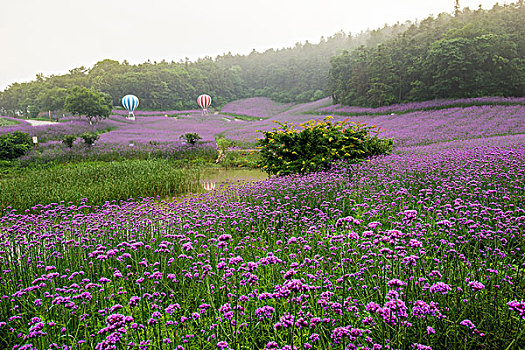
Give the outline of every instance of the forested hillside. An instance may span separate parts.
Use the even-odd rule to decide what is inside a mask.
[[[148,62],[136,65],[108,59],[99,62],[90,68],[81,67],[73,69],[67,74],[52,76],[37,75],[35,80],[25,83],[14,83],[0,94],[0,112],[6,114],[30,115],[34,116],[43,111],[61,111],[69,89],[75,86],[84,86],[109,94],[115,106],[120,105],[120,99],[127,94],[139,96],[141,109],[167,110],[197,108],[196,97],[203,92],[213,96],[213,107],[217,108],[231,101],[247,97],[264,96],[279,102],[308,102],[332,95],[337,103],[367,106],[377,106],[403,102],[441,98],[475,97],[488,95],[523,96],[525,80],[525,6],[521,3],[497,6],[490,10],[465,10],[428,18],[418,23],[405,22],[353,35],[339,32],[314,44],[308,42],[298,43],[292,48],[274,49],[242,55],[225,54],[215,58],[207,57],[196,61]]]
[[[35,115],[42,111],[61,110],[68,90],[77,85],[88,87],[107,93],[112,97],[114,105],[120,105],[120,99],[127,94],[133,94],[139,97],[141,109],[153,109],[160,110],[197,108],[196,99],[199,94],[206,93],[213,97],[213,106],[218,107],[231,101],[246,97],[260,96],[269,97],[280,102],[307,102],[329,95],[326,89],[331,57],[345,49],[350,49],[360,46],[374,46],[396,35],[409,27],[410,21],[353,35],[340,32],[327,38],[322,38],[318,44],[304,43],[297,43],[294,47],[281,49],[270,49],[262,53],[254,51],[248,55],[234,55],[230,53],[214,58],[208,57],[192,62],[188,60],[179,62],[150,62],[134,65],[109,59],[98,62],[90,69],[82,67],[71,70],[68,74],[47,77],[39,74],[33,82],[11,84],[0,96],[0,112],[11,114],[22,114]]]
[[[473,10],[466,9],[453,15],[444,13],[435,18],[429,17],[417,25],[413,25],[401,34],[374,47],[361,47],[355,50],[344,52],[332,59],[329,82],[329,90],[336,103],[376,107],[395,103],[445,98],[478,97],[494,95],[503,96],[523,96],[525,92],[525,6],[521,3],[502,6],[495,5],[491,10]]]

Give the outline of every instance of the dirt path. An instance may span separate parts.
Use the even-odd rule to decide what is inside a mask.
[[[56,123],[58,122],[46,121],[38,120],[34,120],[26,119],[25,121],[33,126],[46,125],[58,124]]]

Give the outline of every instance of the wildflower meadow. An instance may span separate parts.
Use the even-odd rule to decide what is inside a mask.
[[[378,156],[356,164],[334,163],[330,171],[274,177],[265,180],[216,190],[177,201],[162,200],[157,197],[107,202],[94,207],[86,197],[78,204],[68,202],[44,203],[22,210],[5,208],[0,217],[0,349],[525,349],[525,123],[522,105],[455,107],[421,112],[428,122],[421,123],[420,132],[403,130],[408,118],[417,119],[421,114],[390,116],[388,134],[403,141],[396,144],[393,155]],[[466,126],[453,134],[440,118]],[[373,123],[385,129],[386,117],[372,115]],[[311,105],[300,108],[295,118],[310,116],[300,113],[311,110]],[[484,128],[479,120],[491,120],[493,128]],[[240,130],[224,127],[232,135]],[[235,113],[250,115],[237,108]]]

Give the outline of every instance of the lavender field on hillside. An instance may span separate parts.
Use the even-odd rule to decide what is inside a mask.
[[[31,126],[26,123],[0,128],[1,133],[20,130],[43,139],[58,140],[65,134],[76,134],[91,130],[109,131],[100,135],[99,143],[111,145],[148,144],[153,143],[172,144],[181,142],[180,135],[191,132],[198,133],[205,142],[213,142],[216,136],[223,136],[236,140],[253,142],[262,136],[257,130],[267,130],[276,126],[275,122],[290,122],[298,124],[314,119],[322,119],[320,115],[308,115],[308,111],[319,110],[331,102],[328,98],[313,102],[290,107],[276,104],[266,98],[254,98],[233,102],[225,107],[220,115],[210,114],[203,116],[200,111],[181,111],[175,115],[174,111],[137,113],[136,120],[132,121],[119,114],[113,114],[109,119],[101,121],[93,129],[82,117],[76,117],[54,125]],[[355,122],[361,122],[381,127],[384,131],[382,136],[396,139],[396,147],[403,147],[455,140],[466,140],[481,137],[525,133],[525,104],[518,104],[523,99],[485,98],[493,102],[497,101],[518,103],[513,105],[489,105],[449,108],[437,110],[421,110],[398,115],[394,114],[349,116],[334,115],[334,120],[348,119]],[[264,120],[239,120],[235,115],[244,115],[264,118]],[[439,102],[443,105],[453,105],[457,100]],[[402,109],[406,105],[397,105],[388,107]],[[435,103],[431,101],[426,103],[420,103],[420,107]],[[227,110],[234,111],[230,117],[226,112]]]
[[[230,113],[250,116],[262,118],[268,118],[279,114],[292,107],[294,104],[287,104],[277,103],[265,97],[256,97],[254,98],[249,98],[231,102],[227,104],[221,109],[221,113],[227,114]]]
[[[457,106],[482,105],[521,105],[525,104],[525,97],[483,97],[481,98],[468,98],[448,100],[435,100],[420,102],[416,102],[393,105],[374,108],[370,108],[351,106],[346,106],[337,104],[316,109],[316,112],[331,114],[372,114],[395,113],[416,110],[434,109],[449,108]]]
[[[454,140],[519,133],[525,133],[525,105],[497,106],[488,105],[462,108],[457,107],[448,109],[427,111],[418,111],[400,115],[367,115],[352,117],[333,115],[335,121],[348,119],[353,122],[359,122],[378,126],[383,130],[382,137],[394,138],[397,146],[409,146]],[[302,114],[308,107],[302,107],[301,109],[288,111],[267,120],[254,122],[240,125],[237,129],[230,129],[225,134],[234,139],[253,140],[261,136],[255,130],[267,130],[276,126],[273,121],[283,122],[287,121],[298,124],[311,119],[318,119],[322,117]]]

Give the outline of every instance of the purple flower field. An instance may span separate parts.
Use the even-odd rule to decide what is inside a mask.
[[[201,113],[201,111],[199,110],[180,110],[158,111],[142,111],[138,110],[134,112],[134,115],[139,116],[153,116],[151,115],[158,116],[184,114],[197,113]],[[124,110],[113,110],[111,114],[123,116],[127,116],[128,112]]]
[[[501,105],[495,106],[488,105],[427,111],[418,111],[400,115],[366,115],[354,117],[349,117],[334,115],[334,122],[347,119],[354,122],[360,122],[379,126],[383,130],[382,137],[393,137],[397,146],[409,146],[463,139],[519,133],[525,133],[525,105]],[[251,142],[262,135],[255,130],[267,130],[275,126],[274,121],[282,122],[286,121],[299,124],[311,119],[321,119],[321,117],[302,114],[311,109],[311,103],[288,111],[267,120],[251,122],[239,125],[236,129],[230,129],[224,134],[233,139],[242,139]]]
[[[250,116],[264,118],[268,118],[281,113],[292,107],[294,104],[286,104],[278,103],[264,97],[256,97],[254,98],[249,98],[231,102],[225,105],[221,110],[221,112],[226,114],[230,113]]]
[[[38,205],[31,214],[6,210],[0,220],[0,348],[13,349],[330,349],[517,349],[525,347],[525,117],[523,106],[483,106],[418,112],[397,116],[368,116],[356,119],[381,126],[398,140],[395,153],[354,165],[338,164],[330,171],[301,176],[279,177],[190,197],[175,203],[151,198],[133,202],[108,202],[100,208],[90,208],[88,199],[80,206],[62,204]],[[117,129],[101,135],[101,142],[126,142],[131,135],[142,142],[147,134],[167,142],[176,139],[182,129],[210,137],[219,132],[241,139],[251,126],[272,124],[223,120],[220,116],[203,117],[191,114],[179,119],[151,116],[132,122],[123,120]],[[274,117],[297,123],[311,118],[303,113],[327,101],[299,106]],[[204,133],[197,127],[210,124]]]
[[[332,114],[348,113],[365,114],[391,113],[396,112],[401,112],[415,110],[420,110],[436,108],[451,107],[458,105],[492,104],[498,105],[499,104],[525,104],[525,97],[483,97],[481,98],[466,98],[451,100],[436,100],[420,102],[416,102],[400,104],[375,108],[368,108],[352,106],[345,106],[337,104],[326,107],[316,109],[317,112]]]
[[[120,145],[157,143],[166,144],[180,143],[180,136],[189,132],[196,132],[207,142],[214,141],[216,136],[221,135],[235,140],[253,142],[262,136],[256,130],[267,130],[275,126],[275,122],[290,122],[298,124],[314,119],[320,119],[320,115],[308,115],[308,111],[319,110],[331,102],[328,98],[292,107],[274,103],[264,98],[252,98],[229,103],[219,115],[211,114],[202,116],[200,111],[174,111],[137,113],[135,122],[115,113],[107,120],[103,120],[95,126],[95,130],[111,130],[100,135],[99,143],[110,145]],[[515,105],[489,105],[449,108],[437,110],[421,110],[398,115],[365,115],[349,117],[334,115],[336,121],[347,119],[381,127],[384,131],[382,136],[395,138],[396,147],[413,146],[455,140],[466,140],[480,137],[525,133],[525,103]],[[81,133],[92,129],[86,120],[78,117],[53,125],[31,126],[26,123],[0,128],[1,133],[17,130],[27,132],[44,140],[59,140],[63,134]],[[236,119],[235,114],[259,117],[265,113],[272,116],[263,120],[250,121]],[[484,98],[485,102],[520,102],[524,98]],[[458,100],[439,101],[443,105],[455,105]],[[419,103],[420,107],[437,103],[436,100],[424,103]],[[402,109],[406,105],[397,105],[388,107]],[[164,117],[165,114],[178,116],[174,117]],[[228,116],[227,111],[234,115]],[[467,102],[474,99],[460,101]]]
[[[384,131],[381,135],[388,138],[393,137],[397,146],[413,146],[453,140],[466,140],[481,137],[525,133],[525,105],[509,106],[488,106],[475,106],[463,108],[454,108],[432,111],[420,111],[399,115],[345,117],[350,120],[380,126]],[[344,117],[336,117],[340,119]]]

